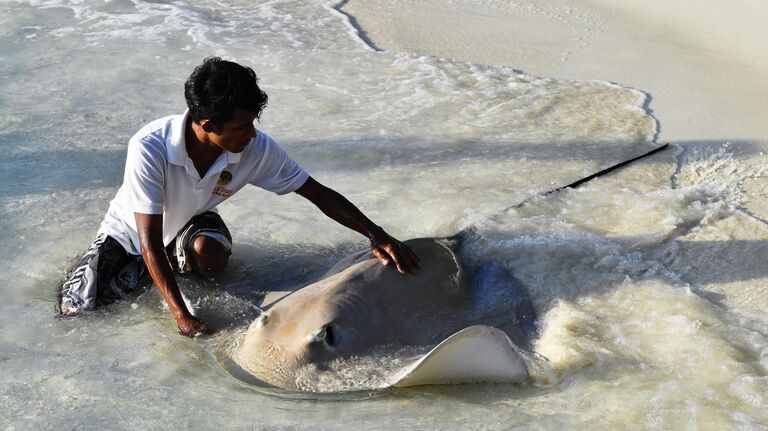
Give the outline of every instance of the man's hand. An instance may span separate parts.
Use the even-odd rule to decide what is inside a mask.
[[[151,214],[135,213],[136,224],[139,237],[142,257],[153,280],[176,322],[182,335],[192,337],[201,332],[207,334],[214,332],[203,321],[193,316],[188,310],[184,302],[165,252],[162,237],[163,214]]]
[[[397,269],[401,274],[414,273],[422,266],[417,255],[406,245],[382,231],[371,238],[371,249],[373,256],[377,258],[385,267],[391,263],[395,264]]]
[[[177,321],[180,334],[188,337],[193,338],[199,333],[208,334],[212,334],[214,331],[204,322],[200,319],[194,316],[190,316],[188,317],[181,318]]]
[[[309,177],[305,183],[295,192],[313,203],[325,214],[339,223],[368,237],[371,242],[372,254],[384,265],[394,263],[401,274],[414,273],[420,266],[420,262],[417,256],[410,248],[386,233],[383,229],[372,222],[355,206],[340,194],[326,187]]]

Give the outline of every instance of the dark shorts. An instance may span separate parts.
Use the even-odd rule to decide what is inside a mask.
[[[100,306],[112,303],[136,289],[148,273],[142,257],[128,253],[117,240],[105,234],[99,234],[91,245],[71,271],[60,289],[60,312],[65,315],[73,315]],[[201,235],[208,236],[222,243],[231,254],[231,235],[220,216],[213,212],[206,212],[192,218],[181,230],[173,241],[166,248],[166,254],[173,269],[178,272],[188,272],[192,270],[189,257],[194,239]]]

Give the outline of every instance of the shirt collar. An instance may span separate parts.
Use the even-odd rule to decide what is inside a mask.
[[[176,116],[171,120],[171,131],[169,140],[167,142],[166,149],[169,162],[181,166],[186,166],[186,161],[189,157],[186,149],[185,134],[186,123],[189,116],[189,108],[182,115]],[[222,149],[222,153],[214,164],[214,166],[218,167],[222,158],[226,158],[226,164],[234,164],[240,161],[241,153],[233,153],[226,150]],[[221,169],[225,168],[222,165]]]
[[[186,148],[185,135],[185,127],[189,112],[188,108],[182,115],[176,116],[171,120],[171,132],[166,144],[166,149],[168,160],[171,163],[181,166],[185,166],[188,155]]]
[[[224,155],[226,156],[227,164],[234,164],[239,162],[240,161],[241,153],[233,153],[226,150],[222,150]]]

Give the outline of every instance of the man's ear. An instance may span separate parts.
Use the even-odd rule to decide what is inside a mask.
[[[207,133],[216,133],[219,131],[217,127],[209,120],[208,119],[204,119],[199,122],[200,127]]]

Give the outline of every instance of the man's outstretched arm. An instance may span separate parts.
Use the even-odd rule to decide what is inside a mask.
[[[154,282],[169,308],[183,336],[194,337],[198,332],[207,333],[213,332],[206,323],[192,315],[187,308],[184,302],[174,276],[173,271],[168,261],[162,239],[163,215],[158,213],[154,215],[138,213],[134,213],[136,221],[142,257]]]
[[[371,242],[372,254],[384,265],[394,263],[401,274],[408,272],[415,272],[420,266],[420,262],[416,254],[406,245],[389,235],[380,227],[367,218],[358,208],[340,194],[309,177],[305,183],[295,192],[313,203],[326,215],[341,224],[366,236]]]

